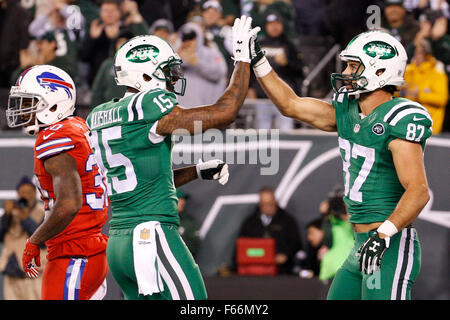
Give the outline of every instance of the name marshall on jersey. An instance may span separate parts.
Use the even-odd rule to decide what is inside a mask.
[[[126,95],[121,99],[115,99],[95,107],[88,116],[86,121],[90,129],[92,146],[97,163],[107,177],[108,192],[112,214],[109,225],[111,230],[132,227],[146,221],[153,220],[178,225],[179,219],[175,189],[173,182],[173,173],[171,157],[172,141],[170,137],[157,136],[155,130],[157,122],[172,110],[173,106],[178,104],[174,93],[162,89],[155,89],[147,91]]]
[[[103,126],[123,121],[122,119],[121,112],[121,107],[119,106],[120,107],[111,108],[110,110],[100,111],[99,111],[92,113],[91,118],[90,129],[92,129]]]

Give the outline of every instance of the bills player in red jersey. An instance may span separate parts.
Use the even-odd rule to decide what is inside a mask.
[[[107,197],[103,177],[97,166],[87,137],[88,129],[83,119],[72,116],[75,109],[75,86],[69,75],[61,69],[48,65],[40,65],[31,68],[22,73],[16,83],[11,89],[6,114],[9,127],[24,126],[26,133],[37,136],[34,151],[34,173],[35,183],[45,204],[46,214],[43,222],[27,241],[23,254],[22,264],[25,272],[31,277],[37,277],[37,270],[35,265],[40,266],[39,255],[41,246],[45,243],[48,249],[47,260],[43,273],[42,288],[42,299],[59,300],[71,300],[102,299],[106,293],[106,277],[108,270],[106,255],[107,236],[100,232],[107,219]]]

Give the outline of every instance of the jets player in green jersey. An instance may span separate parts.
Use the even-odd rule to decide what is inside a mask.
[[[178,232],[179,218],[177,205],[176,188],[197,178],[216,180],[222,184],[226,184],[229,176],[227,166],[220,160],[212,160],[172,171],[171,153],[172,145],[171,135],[178,129],[193,134],[200,123],[202,131],[212,128],[225,128],[234,120],[246,96],[250,73],[250,39],[256,35],[260,28],[251,29],[251,18],[236,19],[233,28],[233,54],[235,66],[229,85],[215,104],[186,109],[178,105],[176,94],[183,95],[186,81],[183,77],[181,66],[182,61],[167,42],[156,36],[140,36],[131,39],[120,47],[115,56],[114,66],[117,84],[128,87],[124,97],[107,102],[94,108],[87,118],[96,162],[104,174],[112,212],[107,253],[108,263],[113,276],[127,299],[173,300],[178,299],[207,299],[207,294],[199,268]],[[103,183],[100,176],[97,184]]]
[[[255,74],[266,93],[283,114],[305,122],[323,131],[337,131],[339,146],[343,162],[343,173],[345,189],[345,201],[354,230],[355,243],[353,249],[334,278],[328,294],[328,299],[410,299],[411,287],[419,274],[421,250],[417,234],[412,224],[429,200],[428,186],[424,164],[425,141],[431,134],[432,119],[425,108],[419,104],[402,98],[393,98],[393,91],[402,84],[407,60],[405,49],[393,36],[380,30],[373,30],[357,35],[340,54],[340,58],[347,64],[342,74],[331,74],[332,85],[335,92],[332,103],[306,97],[298,97],[290,87],[276,75],[256,41],[252,41],[252,66]]]

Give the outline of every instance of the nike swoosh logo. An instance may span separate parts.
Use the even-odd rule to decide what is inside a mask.
[[[413,119],[413,121],[417,121],[427,119],[425,118],[416,118],[416,116],[414,116]]]
[[[51,133],[50,134],[46,136],[47,135],[43,135],[43,139],[45,140],[55,133],[55,132]]]

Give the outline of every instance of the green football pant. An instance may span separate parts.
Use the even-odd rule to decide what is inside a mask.
[[[107,259],[110,270],[115,280],[123,292],[125,299],[130,300],[196,300],[207,299],[206,289],[198,266],[194,260],[189,250],[179,235],[178,230],[174,225],[164,224],[160,224],[162,232],[156,232],[156,242],[158,267],[164,287],[163,292],[146,295],[139,294],[137,281],[134,268],[133,251],[133,228],[110,230],[107,251]]]
[[[333,300],[407,300],[411,299],[411,288],[419,273],[421,262],[421,249],[415,228],[408,227],[391,237],[390,246],[386,251],[383,257],[380,270],[371,275],[363,274],[359,269],[359,259],[356,254],[361,245],[368,239],[370,233],[355,233],[355,245],[346,260],[336,274],[333,280],[326,299]]]

